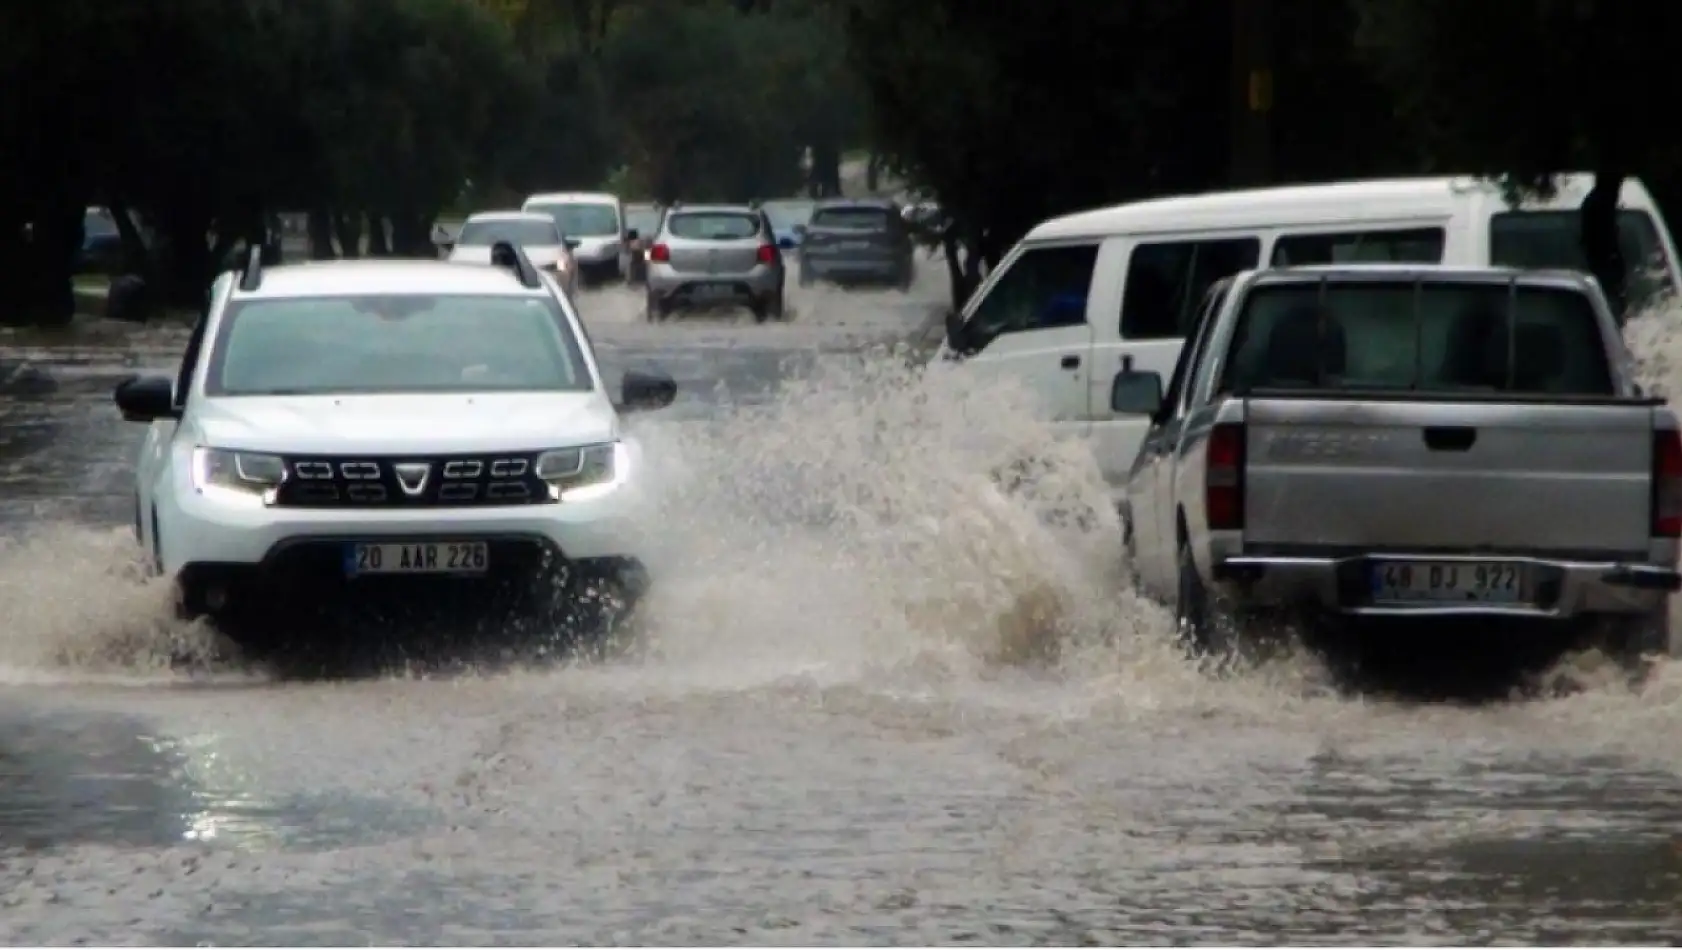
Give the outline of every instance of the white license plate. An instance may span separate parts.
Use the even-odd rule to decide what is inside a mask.
[[[1499,562],[1388,561],[1373,565],[1371,579],[1373,602],[1381,604],[1510,604],[1522,602],[1525,592],[1525,572],[1522,565]]]
[[[488,543],[476,541],[441,541],[436,542],[386,543],[352,543],[345,546],[344,565],[347,576],[427,574],[482,574],[488,570]]]

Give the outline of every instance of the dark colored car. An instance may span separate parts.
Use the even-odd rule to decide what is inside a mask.
[[[915,279],[915,245],[897,204],[888,198],[822,199],[814,208],[810,221],[802,228],[798,253],[800,286],[810,286],[819,280],[845,285],[864,284],[889,285],[907,291]]]

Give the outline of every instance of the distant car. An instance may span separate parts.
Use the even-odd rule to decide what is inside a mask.
[[[663,209],[657,204],[628,204],[625,209],[627,256],[627,283],[642,284],[646,276],[646,251],[659,227]]]
[[[584,286],[624,280],[629,271],[628,238],[623,204],[615,194],[561,192],[537,194],[527,197],[521,209],[549,214],[566,237],[580,242],[572,251]]]
[[[803,239],[799,248],[799,282],[804,288],[822,280],[841,284],[887,284],[903,290],[909,289],[915,278],[915,245],[897,204],[888,199],[861,198],[857,199],[825,199],[816,204],[810,221],[803,229]]]
[[[85,211],[83,225],[83,241],[76,263],[77,271],[91,271],[114,270],[121,261],[122,253],[122,242],[119,230],[112,213],[104,207],[89,207]]]
[[[758,320],[783,319],[786,274],[781,253],[776,246],[770,221],[762,210],[750,205],[674,206],[668,210],[647,254],[647,309],[649,320],[661,320],[680,309],[726,305],[746,306]]]
[[[463,224],[448,246],[447,260],[491,264],[493,245],[504,242],[520,246],[534,265],[552,272],[556,280],[569,295],[576,292],[578,268],[571,253],[578,241],[564,236],[550,216],[540,213],[516,211],[492,211],[473,214]]]
[[[778,247],[785,250],[794,249],[801,243],[803,227],[810,222],[816,203],[813,199],[779,199],[765,202],[761,205],[772,225]]]

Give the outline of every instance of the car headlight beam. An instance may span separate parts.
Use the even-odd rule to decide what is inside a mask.
[[[268,454],[200,447],[193,450],[192,477],[194,488],[202,494],[245,500],[256,500],[266,505],[274,503],[280,486],[286,477],[284,461],[280,457]]]
[[[606,443],[546,451],[538,457],[535,470],[538,477],[549,485],[550,498],[557,501],[583,501],[603,496],[623,485],[629,475],[629,453],[624,442]]]

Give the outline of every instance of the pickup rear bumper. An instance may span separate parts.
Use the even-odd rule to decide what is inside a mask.
[[[1664,606],[1670,595],[1682,588],[1682,575],[1674,566],[1626,561],[1574,560],[1525,556],[1386,553],[1327,556],[1265,555],[1233,554],[1212,563],[1209,577],[1216,589],[1245,605],[1307,607],[1350,616],[1426,617],[1431,616],[1495,616],[1560,620],[1587,615],[1644,614]],[[1525,579],[1523,596],[1515,603],[1417,601],[1403,604],[1375,601],[1374,573],[1383,563],[1404,561],[1477,565],[1499,563],[1522,567]]]

